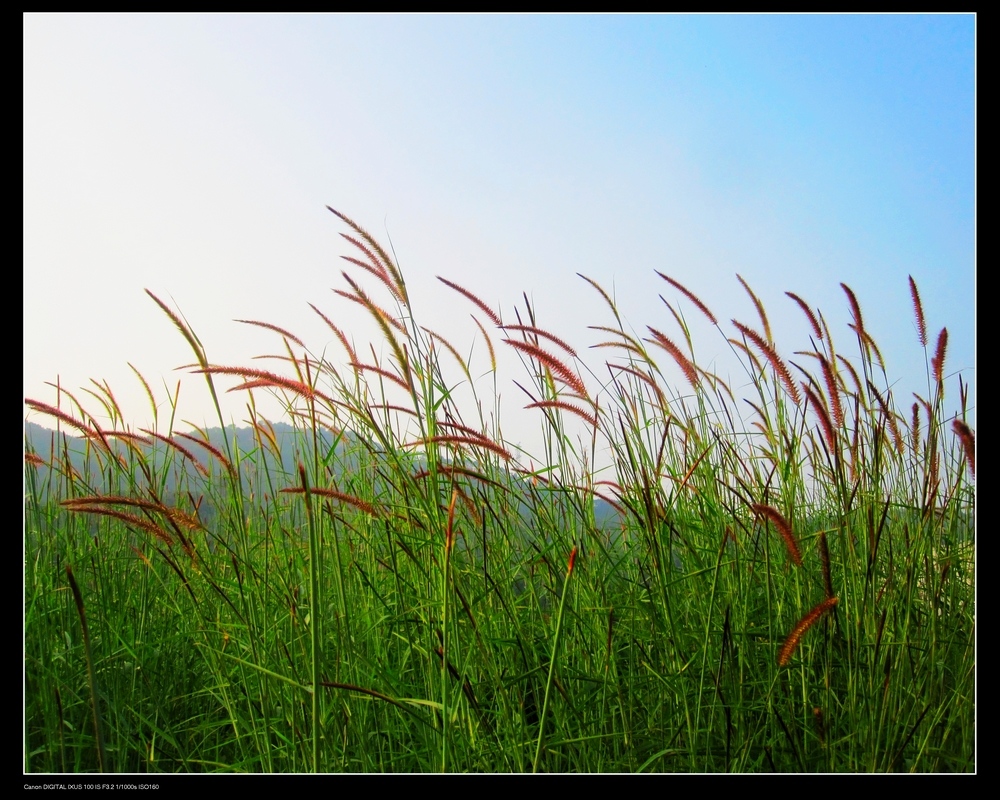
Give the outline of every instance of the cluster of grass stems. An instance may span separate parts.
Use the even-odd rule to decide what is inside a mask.
[[[917,286],[910,282],[917,338],[927,357],[927,391],[898,411],[879,351],[851,289],[843,287],[852,318],[848,347],[837,349],[822,313],[792,293],[786,313],[802,315],[809,342],[792,356],[778,351],[764,306],[745,282],[759,319],[726,326],[677,279],[661,274],[668,323],[634,332],[605,288],[585,276],[608,309],[605,324],[593,326],[605,363],[592,373],[564,340],[540,326],[528,298],[508,321],[466,288],[442,278],[456,315],[471,311],[481,355],[465,358],[446,338],[419,324],[396,261],[364,229],[337,212],[351,250],[340,296],[365,308],[385,341],[364,351],[317,306],[347,356],[339,362],[313,355],[294,333],[263,322],[284,344],[275,370],[213,364],[184,317],[150,295],[189,343],[225,431],[216,388],[246,392],[255,447],[175,431],[176,395],[166,421],[144,377],[153,419],[150,429],[129,430],[106,383],[88,391],[112,425],[103,429],[72,393],[59,386],[55,402],[25,401],[58,426],[46,459],[29,449],[25,457],[25,770],[30,772],[265,771],[269,772],[576,771],[974,771],[974,434],[967,423],[967,386],[958,378],[958,412],[945,413],[947,330],[929,338]],[[502,437],[496,356],[501,347],[518,354],[530,379],[518,384],[543,429],[544,453],[527,455]],[[705,315],[739,359],[752,395],[739,398],[721,377],[699,367],[686,314]],[[296,429],[294,453],[280,452],[273,425],[256,414],[254,391],[282,397]]]

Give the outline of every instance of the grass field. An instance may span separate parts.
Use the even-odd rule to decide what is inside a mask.
[[[396,263],[365,230],[338,212],[349,254],[342,299],[364,307],[384,337],[377,347],[360,347],[315,306],[343,347],[342,361],[316,357],[292,332],[268,325],[285,353],[274,369],[214,364],[179,312],[152,298],[188,343],[213,400],[222,389],[246,392],[255,446],[175,431],[176,398],[150,398],[150,427],[128,430],[109,386],[88,393],[108,428],[65,388],[49,401],[29,399],[30,417],[58,427],[46,454],[25,454],[25,771],[510,772],[825,772],[975,771],[975,441],[967,421],[967,383],[946,376],[947,330],[932,335],[912,279],[915,344],[927,354],[927,392],[899,405],[855,293],[843,286],[853,322],[836,344],[821,312],[793,294],[780,313],[802,315],[809,339],[784,347],[773,341],[767,311],[747,284],[759,319],[725,324],[672,276],[651,275],[667,304],[663,318],[636,335],[604,288],[587,278],[608,310],[593,326],[599,369],[590,371],[572,346],[540,324],[527,300],[507,321],[466,287],[444,280],[453,310],[476,319],[477,358],[420,324]],[[496,369],[501,348],[520,355],[526,377],[515,376],[543,430],[543,452],[527,454],[502,437],[497,397],[511,382]],[[738,359],[753,395],[745,398],[697,362],[687,317],[707,319]],[[283,397],[296,430],[291,454],[252,402],[260,391]]]

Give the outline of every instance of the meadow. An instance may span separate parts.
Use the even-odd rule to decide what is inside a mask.
[[[746,282],[757,319],[725,322],[674,277],[650,271],[650,286],[663,293],[664,315],[636,334],[605,287],[583,275],[606,310],[587,349],[601,364],[592,372],[572,344],[543,326],[528,298],[504,317],[466,286],[441,278],[448,311],[476,321],[476,348],[455,344],[422,324],[396,262],[362,227],[335,210],[347,250],[340,300],[361,306],[381,333],[378,345],[359,347],[328,311],[312,306],[341,346],[340,358],[316,356],[293,332],[259,320],[281,345],[272,367],[215,364],[182,313],[149,296],[186,341],[225,430],[218,392],[245,392],[253,443],[176,431],[177,396],[158,398],[137,369],[151,405],[148,428],[128,428],[110,386],[95,382],[84,394],[57,387],[53,399],[26,399],[30,419],[56,427],[45,453],[26,448],[24,508],[24,770],[28,772],[975,772],[975,442],[966,380],[946,370],[947,329],[933,333],[911,278],[913,344],[925,353],[926,391],[899,399],[853,290],[841,285],[852,323],[835,339],[821,311],[793,293],[779,313],[800,315],[809,337],[787,346],[773,341],[768,311]],[[513,380],[542,431],[542,452],[525,453],[503,437],[498,398],[512,383],[497,367],[501,348],[519,356],[524,372]],[[749,397],[698,363],[689,319],[707,320],[738,361]],[[282,397],[295,432],[289,441],[255,411],[254,394]]]

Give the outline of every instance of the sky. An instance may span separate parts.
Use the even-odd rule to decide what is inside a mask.
[[[588,348],[604,339],[587,326],[613,324],[609,310],[579,272],[612,291],[623,317],[643,336],[649,324],[675,337],[680,332],[660,293],[690,320],[699,364],[728,376],[726,339],[654,271],[672,276],[704,300],[732,336],[731,318],[758,328],[756,310],[735,276],[741,274],[767,307],[779,354],[809,349],[807,320],[784,293],[794,291],[823,312],[843,350],[850,340],[850,315],[841,282],[852,287],[887,363],[888,381],[901,409],[927,391],[926,356],[917,338],[907,276],[919,286],[932,342],[948,327],[947,373],[972,386],[975,399],[975,15],[291,15],[27,14],[23,16],[24,397],[54,404],[56,380],[106,424],[92,381],[108,383],[132,429],[151,426],[152,408],[131,363],[155,392],[161,431],[170,423],[169,397],[181,383],[175,430],[218,423],[203,378],[178,368],[194,361],[188,344],[143,290],[150,290],[185,316],[214,363],[288,371],[278,362],[252,359],[283,351],[280,336],[234,320],[261,320],[301,336],[314,354],[342,364],[345,353],[309,302],[350,332],[359,350],[390,356],[370,318],[330,289],[345,289],[342,255],[357,255],[338,234],[347,229],[325,206],[342,211],[394,249],[419,323],[440,331],[471,360],[479,391],[493,392],[488,358],[470,313],[483,314],[434,278],[440,275],[473,291],[511,323],[528,296],[540,326],[571,342],[598,377],[607,351]],[[530,446],[537,422],[521,411],[526,373],[509,349],[502,354],[498,384],[508,438]],[[248,416],[246,392],[223,393],[225,421],[242,425]],[[258,410],[277,421],[281,405],[255,391]],[[392,298],[356,268],[351,273],[388,307]],[[27,420],[53,427],[53,420],[25,408]],[[238,381],[219,377],[223,391]]]

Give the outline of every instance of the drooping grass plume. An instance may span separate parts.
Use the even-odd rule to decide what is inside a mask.
[[[146,437],[128,431],[108,430],[101,430],[106,439],[120,439],[129,444],[142,444],[147,445],[151,444],[151,440]]]
[[[775,527],[785,542],[790,557],[795,564],[800,567],[803,565],[798,545],[790,524],[778,510],[765,504],[755,503],[751,506],[759,516],[771,522]]]
[[[239,367],[213,366],[192,370],[196,373],[232,375],[248,379],[248,383],[233,388],[236,389],[245,389],[269,386],[275,388],[285,389],[308,399],[320,398],[333,405],[334,401],[330,397],[299,381],[283,377],[268,371]]]
[[[179,524],[190,530],[203,529],[202,523],[194,517],[180,509],[167,506],[157,500],[148,500],[123,496],[109,496],[100,495],[74,498],[62,501],[62,506],[86,513],[102,513],[101,506],[123,506],[137,508],[149,512],[155,512],[164,516],[173,525]],[[170,544],[168,535],[164,542]],[[144,529],[154,533],[149,527]]]
[[[90,417],[90,416],[78,399],[69,390],[65,388],[57,378],[56,382],[46,382],[46,385],[56,389],[56,407],[61,408],[63,395],[69,399],[81,417]]]
[[[943,327],[938,337],[934,355],[931,362],[934,377],[939,385],[943,385],[944,379],[944,368],[948,339],[948,329]]]
[[[450,281],[437,275],[438,280],[464,296],[472,302],[498,327],[504,327],[501,318],[484,302],[473,293]]]
[[[490,357],[491,369],[495,374],[497,367],[496,354],[491,340],[484,327],[474,315],[470,315],[482,334],[486,343]]]
[[[678,281],[656,270],[656,274],[669,283],[685,295],[706,317],[713,325],[718,325],[717,319],[707,306],[692,292]]]
[[[157,416],[157,405],[152,391],[147,381],[140,371],[133,365],[129,362],[128,366],[130,367],[141,383],[149,400],[155,427]]]
[[[753,351],[749,347],[745,342],[731,337],[727,339],[728,343],[742,352],[747,358],[754,371],[758,373],[763,372],[764,368],[763,364]]]
[[[889,426],[894,446],[898,453],[902,454],[904,446],[903,440],[898,425],[897,414],[892,410],[888,401],[870,380],[868,384],[870,390],[875,398],[883,417]]]
[[[563,401],[555,400],[538,401],[525,406],[526,409],[537,408],[558,408],[574,414],[586,421],[593,427],[597,427],[597,418],[586,411],[572,404]]]
[[[609,341],[590,345],[590,349],[607,348],[620,348],[629,352],[646,362],[652,363],[647,354],[642,348],[627,341],[623,342]]]
[[[859,336],[863,336],[864,326],[860,305],[853,290],[844,283],[839,284],[847,296],[851,310],[854,323],[857,332]]]
[[[764,332],[764,337],[769,344],[773,339],[769,323],[763,304],[744,279],[737,273],[737,278],[751,299],[758,313]]]
[[[353,506],[373,516],[377,517],[381,515],[378,509],[370,503],[360,498],[354,496],[331,488],[315,487],[310,486],[308,489],[302,486],[282,488],[280,492],[284,494],[306,494],[322,496],[338,500]]]
[[[351,361],[357,362],[358,358],[353,347],[342,330],[338,327],[321,311],[314,305],[310,303],[310,307],[319,315],[338,338],[349,355]]]
[[[381,328],[389,324],[404,336],[408,333],[403,323],[388,311],[372,301],[354,280],[346,273],[341,274],[352,288],[353,292],[335,289],[334,293],[360,305],[369,311]]]
[[[578,358],[577,353],[573,347],[556,335],[532,325],[513,325],[509,324],[501,326],[505,331],[519,331],[543,337],[555,343],[568,353],[571,357]]]
[[[590,329],[605,332],[618,337],[625,341],[612,341],[599,343],[591,346],[592,349],[608,347],[615,348],[622,348],[634,354],[644,361],[648,361],[648,357],[639,340],[622,331],[604,326],[589,326]]]
[[[677,345],[672,342],[669,338],[653,327],[647,326],[653,337],[651,341],[667,351],[680,367],[693,389],[697,391],[700,380],[698,373],[693,364],[684,354]]]
[[[580,273],[577,273],[578,276],[590,284],[603,298],[616,318],[620,320],[616,306],[614,302],[607,292],[594,280]]]
[[[428,328],[421,326],[421,329],[430,336],[432,340],[444,346],[457,362],[471,384],[472,378],[465,360],[453,345],[441,335]]]
[[[98,398],[108,411],[108,416],[111,420],[113,426],[117,423],[123,423],[123,415],[115,397],[110,387],[106,381],[100,382],[91,379],[91,383],[97,387],[100,393],[100,397],[86,389],[84,390]]]
[[[106,439],[99,433],[99,429],[89,427],[84,423],[55,407],[26,397],[24,403],[37,411],[53,417],[68,425],[84,434],[87,438],[103,445],[105,451],[110,452]]]
[[[918,453],[920,445],[920,407],[918,402],[913,402],[911,409],[910,436],[910,445],[914,454]]]
[[[280,450],[275,432],[274,426],[267,420],[258,421],[255,414],[252,413],[250,421],[252,425],[256,437],[262,449],[266,446],[274,457],[280,458]]]
[[[926,348],[928,340],[926,323],[922,303],[917,288],[916,284],[912,276],[908,276],[909,285],[917,328],[919,343]]]
[[[174,545],[173,538],[164,529],[144,518],[125,512],[119,511],[113,508],[105,508],[101,506],[95,506],[81,504],[74,507],[68,500],[63,502],[78,512],[111,517],[122,521],[130,526],[144,530],[168,545]]]
[[[847,326],[858,335],[864,346],[865,350],[874,352],[880,368],[884,370],[885,366],[884,359],[876,342],[872,336],[865,330],[852,323]]]
[[[204,434],[200,438],[191,434],[182,432],[178,432],[176,435],[196,444],[203,448],[216,457],[225,468],[232,478],[236,478],[237,474],[235,469],[230,461],[222,451],[212,444]],[[273,433],[269,438],[273,441]],[[177,443],[172,443],[175,447]]]
[[[207,367],[208,363],[203,346],[198,338],[190,327],[179,316],[154,294],[150,290],[146,289],[146,294],[160,307],[181,333],[188,342],[195,354],[199,364],[203,369]]]
[[[278,333],[285,338],[296,343],[301,347],[305,348],[306,346],[302,340],[298,337],[285,329],[270,323],[253,320],[249,320],[237,319],[236,322],[264,328]]]
[[[820,360],[827,392],[827,396],[829,399],[829,404],[835,426],[839,429],[843,424],[844,420],[840,397],[839,384],[829,361],[824,357],[820,355]]]
[[[435,425],[439,428],[444,428],[460,432],[472,437],[484,440],[493,444],[487,435],[464,424],[453,421],[438,421]]]
[[[824,338],[822,330],[816,317],[809,305],[797,294],[790,292],[784,293],[797,303],[808,319],[816,337],[820,340]]]
[[[561,360],[539,347],[528,343],[510,339],[502,339],[505,343],[525,353],[545,365],[563,382],[572,388],[580,395],[586,397],[587,391],[581,379]]]
[[[453,435],[438,435],[403,444],[403,448],[424,446],[428,444],[438,444],[465,445],[487,449],[507,461],[513,460],[513,455],[503,447],[484,437],[477,437]]]
[[[777,662],[779,667],[786,666],[805,633],[817,622],[822,615],[837,605],[839,601],[839,597],[827,597],[801,618],[789,634],[779,652]]]
[[[392,277],[396,287],[396,293],[403,298],[403,302],[406,307],[410,304],[402,276],[394,262],[375,239],[370,234],[351,219],[327,205],[328,210],[346,223],[367,242],[378,257],[378,261]]]
[[[862,384],[859,376],[851,361],[839,354],[837,354],[836,359],[847,371],[851,376],[857,396],[862,396]]]
[[[351,362],[349,365],[356,370],[368,372],[372,372],[395,383],[405,390],[410,392],[411,386],[406,381],[397,375],[383,368],[373,365],[356,362]]]
[[[371,264],[350,256],[342,256],[343,259],[359,267],[372,274],[386,286],[398,302],[405,305],[405,301],[391,278],[384,268],[377,268]],[[353,237],[344,236],[351,242],[360,245]]]
[[[394,411],[414,417],[419,417],[418,412],[411,408],[404,407],[397,404],[385,403],[372,403],[367,406],[369,411],[377,410]]]
[[[388,274],[386,268],[379,257],[366,245],[352,235],[341,232],[340,234],[343,239],[349,242],[361,251],[369,259],[365,265],[375,272],[380,278]],[[347,256],[340,256],[345,260],[352,262],[359,261],[353,257]]]
[[[785,387],[786,391],[796,405],[801,405],[801,395],[791,376],[788,368],[771,345],[755,331],[733,319],[732,323],[743,335],[751,341],[766,358]]]
[[[964,455],[972,476],[975,477],[975,437],[973,432],[965,422],[957,418],[952,423],[953,429],[959,437],[962,444]]]

